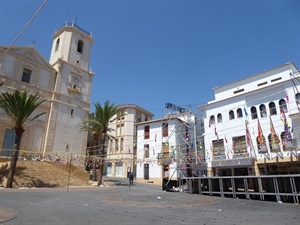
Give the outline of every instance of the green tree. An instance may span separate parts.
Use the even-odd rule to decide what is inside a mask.
[[[94,104],[95,108],[95,112],[88,115],[87,119],[81,127],[81,130],[89,131],[91,135],[92,133],[93,138],[96,142],[96,146],[100,146],[100,151],[98,164],[99,168],[98,186],[102,184],[103,160],[106,156],[107,151],[106,148],[109,139],[115,139],[110,133],[114,130],[108,126],[117,118],[113,119],[113,117],[116,115],[118,106],[117,106],[109,101],[105,101],[103,106],[99,103]],[[96,167],[94,162],[93,170],[93,174],[95,174]]]
[[[14,148],[12,153],[11,160],[8,177],[6,187],[8,188],[12,188],[19,153],[22,136],[25,130],[24,127],[26,122],[30,122],[34,120],[45,113],[36,114],[33,118],[29,118],[38,106],[42,104],[45,100],[40,98],[37,94],[33,95],[18,91],[18,90],[12,93],[4,92],[6,93],[0,93],[0,107],[11,119],[14,124],[13,127],[15,134]]]

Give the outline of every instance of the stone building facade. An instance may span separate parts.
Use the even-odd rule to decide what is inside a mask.
[[[9,47],[7,46],[0,46],[0,56],[2,57],[0,69],[0,82],[5,83],[0,89],[1,92],[19,90],[32,94],[38,93],[38,95],[46,100],[35,112],[46,112],[43,116],[32,122],[25,125],[25,130],[21,146],[21,153],[28,154],[38,154],[44,157],[56,158],[61,160],[69,158],[71,154],[74,160],[81,164],[84,161],[87,142],[87,132],[81,132],[79,126],[86,118],[86,116],[90,109],[90,100],[92,81],[94,74],[89,68],[91,48],[93,41],[92,35],[75,24],[67,22],[53,34],[53,43],[49,63],[34,47],[20,46]],[[0,130],[0,146],[2,147],[1,156],[8,156],[13,146],[14,132],[9,118],[1,111],[0,118],[1,125]]]

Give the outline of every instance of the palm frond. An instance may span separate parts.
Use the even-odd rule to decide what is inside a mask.
[[[19,128],[23,127],[24,124],[26,120],[28,120],[31,115],[45,100],[40,98],[36,93],[35,95],[24,93],[26,92],[21,92],[17,90],[18,91],[16,91],[12,93],[4,92],[6,93],[0,93],[0,103],[1,101],[0,107],[12,120],[15,124],[15,127],[19,127]],[[39,113],[39,114],[33,117],[30,121],[34,120],[45,113]]]
[[[87,119],[83,123],[79,125],[81,131],[87,131],[91,133],[95,139],[99,140],[99,138],[104,146],[106,139],[111,139],[110,134],[108,134],[115,130],[111,128],[109,128],[109,125],[115,120],[114,118],[117,112],[117,107],[115,104],[108,102],[110,101],[105,101],[103,106],[98,102],[94,103],[95,111],[94,113],[91,113],[87,115]]]

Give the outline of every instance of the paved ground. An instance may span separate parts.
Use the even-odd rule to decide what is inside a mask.
[[[177,192],[163,192],[160,185],[141,183],[136,183],[129,189],[128,180],[116,180],[114,185],[102,187],[70,187],[67,193],[67,189],[46,188],[36,189],[0,189],[0,214],[3,224],[18,225],[95,225],[114,225],[118,224],[127,225],[138,225],[151,224],[160,225],[164,224],[209,225],[236,225],[240,224],[245,225],[300,225],[300,206],[295,204],[256,201],[237,199],[202,196],[194,194],[181,193]]]

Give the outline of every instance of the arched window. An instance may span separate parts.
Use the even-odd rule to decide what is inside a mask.
[[[261,118],[266,117],[267,117],[267,115],[266,106],[263,104],[262,103],[259,107],[260,111],[260,114]]]
[[[273,134],[273,136],[272,138],[272,134],[270,134],[268,135],[269,147],[271,152],[279,152],[280,150],[279,140],[277,134]]]
[[[215,118],[213,114],[210,118],[209,122],[209,126],[213,124],[215,124]]]
[[[257,112],[256,107],[252,106],[254,107],[251,107],[251,115],[252,119],[257,119]]]
[[[81,53],[83,52],[83,50],[84,42],[81,40],[79,40],[77,46],[77,51]]]
[[[296,103],[299,104],[300,104],[300,93],[297,93],[295,96],[296,100]]]
[[[269,105],[270,116],[271,115],[276,115],[277,114],[276,107],[275,103],[274,102],[270,102]]]
[[[279,100],[280,111],[282,112],[282,111],[286,113],[287,112],[287,108],[286,101],[284,99],[280,99],[282,100]]]
[[[267,153],[267,148],[265,142],[265,137],[264,136],[258,137],[256,138],[258,153]]]
[[[239,118],[243,117],[242,109],[240,108],[238,108],[237,111],[237,118]]]
[[[235,119],[234,113],[233,110],[230,110],[229,113],[229,120],[231,120]]]
[[[59,47],[60,39],[59,37],[56,41],[56,44],[55,51],[57,51]]]
[[[222,114],[220,112],[217,116],[217,120],[219,124],[220,123],[222,122]]]

